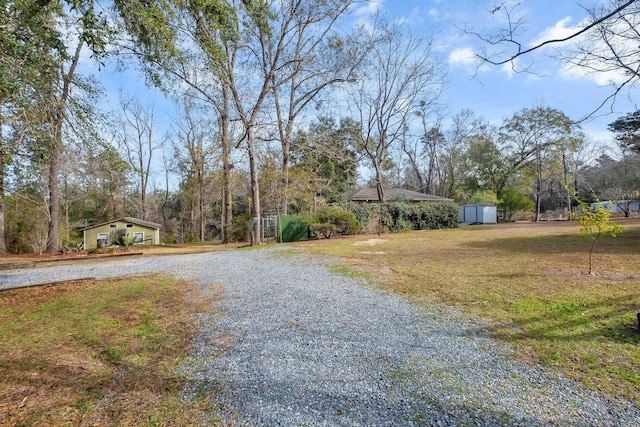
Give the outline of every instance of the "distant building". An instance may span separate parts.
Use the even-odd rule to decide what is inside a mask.
[[[136,239],[134,244],[149,245],[155,245],[160,243],[160,236],[159,231],[162,225],[151,222],[130,217],[126,217],[82,228],[84,249],[90,249],[98,247],[105,247],[116,243],[118,236]]]
[[[454,201],[452,199],[426,194],[404,189],[395,188],[385,189],[384,190],[385,200],[388,200],[398,198],[403,198],[413,203],[440,201]],[[350,195],[350,200],[356,202],[378,202],[379,200],[377,190],[376,188],[364,188],[355,192]]]
[[[640,200],[618,200],[616,201],[603,201],[595,202],[590,204],[590,209],[594,210],[601,207],[614,213],[624,213],[625,209],[624,209],[628,204],[628,212],[640,212]]]
[[[496,206],[480,204],[469,204],[460,206],[459,215],[459,222],[461,225],[482,224],[497,224],[497,211]]]

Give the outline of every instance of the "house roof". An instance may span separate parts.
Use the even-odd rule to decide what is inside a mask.
[[[403,197],[411,201],[417,202],[428,201],[452,201],[453,199],[446,198],[438,196],[416,192],[414,191],[396,188],[392,188],[388,189],[384,189],[385,199],[392,199],[398,197]],[[358,201],[367,202],[378,201],[377,188],[363,188],[350,195],[350,199],[353,201]]]
[[[102,226],[116,222],[126,222],[150,228],[161,229],[161,224],[154,223],[149,221],[139,219],[132,217],[121,217],[123,218],[116,219],[109,221],[101,223],[88,226],[81,229],[81,231]]]

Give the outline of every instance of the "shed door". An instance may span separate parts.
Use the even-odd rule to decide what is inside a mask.
[[[472,223],[477,222],[477,211],[476,206],[465,206],[464,209],[464,222],[468,223]]]

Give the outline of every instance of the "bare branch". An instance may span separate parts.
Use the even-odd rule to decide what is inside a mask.
[[[611,18],[637,1],[638,0],[629,0],[605,15],[593,21],[584,27],[566,37],[546,40],[528,49],[522,50],[522,45],[514,40],[513,37],[515,27],[511,25],[511,19],[509,11],[503,4],[495,8],[491,13],[494,13],[501,8],[505,9],[510,23],[509,38],[498,40],[490,43],[495,45],[505,41],[519,46],[517,52],[506,59],[498,61],[494,61],[487,56],[476,54],[477,58],[481,59],[483,62],[487,62],[493,65],[503,65],[513,61],[522,56],[540,49],[545,46],[565,42],[578,37]],[[481,38],[485,41],[489,41],[487,38]]]

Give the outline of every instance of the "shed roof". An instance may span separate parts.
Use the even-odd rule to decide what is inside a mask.
[[[88,226],[81,229],[81,231],[102,226],[116,222],[126,222],[150,228],[159,229],[161,228],[161,224],[159,224],[144,220],[132,217],[123,217],[120,218],[101,223]]]
[[[397,197],[403,197],[411,201],[417,202],[428,201],[452,201],[453,199],[427,194],[417,192],[409,190],[397,188],[391,188],[387,189],[384,189],[385,197],[387,199],[391,199]],[[351,201],[371,202],[378,201],[377,188],[364,188],[357,191],[350,196]]]

